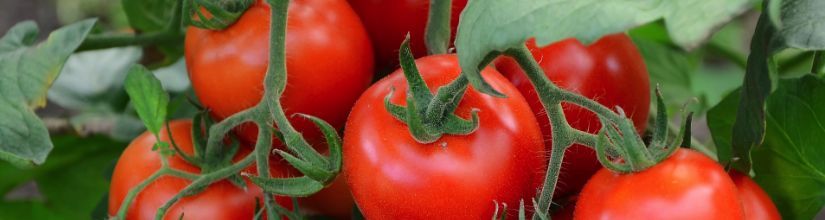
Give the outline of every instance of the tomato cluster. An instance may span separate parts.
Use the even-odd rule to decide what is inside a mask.
[[[482,77],[506,98],[493,97],[469,88],[463,96],[455,112],[460,118],[470,118],[471,112],[478,111],[479,128],[467,135],[446,135],[432,143],[420,143],[411,136],[406,124],[388,113],[384,101],[393,90],[388,102],[403,106],[407,100],[408,86],[402,70],[398,69],[371,85],[374,73],[397,68],[399,46],[408,32],[421,76],[432,92],[456,79],[461,72],[456,55],[450,54],[425,56],[423,40],[430,0],[292,0],[289,8],[286,44],[287,86],[281,100],[287,114],[302,113],[319,117],[343,132],[344,172],[332,185],[313,196],[301,199],[301,211],[348,219],[354,204],[368,219],[480,219],[493,217],[497,204],[504,203],[514,207],[523,199],[528,205],[543,184],[552,140],[550,123],[534,88],[516,62],[509,58],[500,58],[482,71]],[[621,174],[603,168],[590,147],[575,145],[567,149],[555,197],[578,198],[558,214],[560,219],[667,218],[716,219],[723,218],[778,219],[778,212],[764,192],[748,176],[733,172],[729,175],[713,160],[691,150],[680,150],[656,166],[637,173]],[[261,100],[268,61],[270,9],[267,4],[258,0],[234,24],[223,30],[188,29],[185,42],[185,57],[190,79],[199,100],[217,121],[255,105]],[[644,61],[629,36],[614,33],[586,46],[573,38],[539,48],[532,39],[526,44],[549,78],[562,88],[583,95],[611,108],[619,107],[627,113],[639,133],[644,133],[649,112],[650,84]],[[249,182],[248,190],[242,190],[225,179],[177,203],[170,209],[167,218],[208,219],[251,219],[262,196],[262,190]],[[110,215],[116,213],[128,191],[160,168],[160,156],[151,150],[156,140],[148,133],[135,139],[120,158],[114,173],[109,204]],[[189,180],[176,177],[161,177],[143,190],[128,209],[128,219],[152,218],[158,207],[188,184]],[[572,127],[593,134],[601,129],[597,115],[580,107],[564,103],[564,112]],[[184,153],[192,153],[192,122],[174,121],[170,123],[171,137],[161,130],[160,141],[174,140]],[[257,137],[257,127],[245,124],[234,129],[242,144],[236,158],[249,154]],[[323,146],[321,133],[307,120],[295,117],[289,120],[315,146]],[[275,177],[287,177],[298,173],[273,154],[271,172]],[[172,168],[198,174],[200,169],[173,155],[169,160]],[[451,27],[454,33],[460,11],[467,5],[467,0],[453,0]],[[279,203],[291,208],[291,201],[278,197]],[[256,173],[253,165],[243,172]],[[516,212],[510,208],[506,215],[515,216]]]

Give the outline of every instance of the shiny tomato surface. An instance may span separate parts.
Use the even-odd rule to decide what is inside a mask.
[[[356,99],[368,86],[373,75],[372,48],[365,30],[358,17],[344,0],[296,0],[290,2],[288,13],[288,27],[286,39],[286,53],[288,77],[286,89],[281,100],[287,115],[302,113],[318,116],[340,130],[344,124],[348,113]],[[207,30],[191,27],[187,31],[185,43],[185,57],[193,87],[201,103],[211,110],[216,119],[222,119],[256,104],[261,98],[264,90],[263,81],[268,64],[270,7],[259,0],[247,10],[232,26],[220,31]],[[296,129],[304,133],[308,139],[319,142],[322,136],[311,122],[300,117],[293,117],[291,121]],[[254,143],[257,136],[257,127],[245,126],[240,129],[240,136],[248,145]]]
[[[595,100],[603,105],[611,108],[620,107],[627,113],[640,133],[644,131],[649,112],[650,94],[649,78],[644,61],[631,39],[622,33],[606,36],[590,45],[585,45],[574,39],[568,39],[546,46],[538,48],[533,40],[528,41],[527,45],[549,79],[562,88]],[[595,151],[583,145],[574,145],[567,150],[564,159],[559,181],[554,196],[559,198],[570,195],[580,190],[585,183],[601,166],[596,157]],[[547,147],[551,148],[552,134],[550,122],[533,86],[516,62],[510,58],[501,58],[496,63],[496,68],[514,84],[529,102],[539,122],[546,140]],[[563,104],[565,116],[572,127],[593,133],[599,132],[601,125],[596,115],[586,109],[570,104]]]
[[[678,149],[674,154],[660,163],[640,172],[623,174],[613,172],[605,168],[598,171],[587,183],[581,193],[574,212],[574,219],[745,219],[745,214],[737,190],[736,186],[722,167],[713,160],[698,152],[687,149]]]
[[[211,185],[199,193],[192,196],[184,197],[171,207],[165,215],[165,219],[178,219],[182,214],[184,219],[211,219],[220,220],[243,219],[252,219],[255,214],[256,203],[261,203],[263,195],[261,189],[247,180],[248,190],[241,189],[226,180],[222,180]],[[109,214],[115,216],[129,190],[136,186],[149,177],[161,167],[160,154],[152,149],[157,140],[151,133],[146,132],[133,140],[125,150],[119,159],[113,173],[109,197]],[[134,200],[127,213],[126,219],[130,220],[143,219],[154,219],[157,209],[191,183],[188,179],[169,176],[163,176],[148,185]],[[159,132],[161,140],[168,143],[172,139],[182,151],[189,154],[193,153],[191,133],[192,123],[188,119],[170,122],[172,138],[168,136],[165,128]],[[169,167],[191,173],[199,173],[201,169],[183,160],[178,154],[169,158]],[[270,171],[273,176],[283,176],[286,167],[273,162]],[[291,208],[292,204],[289,198],[279,198],[275,199],[285,207]],[[247,148],[241,148],[235,159],[240,160],[251,151]],[[254,165],[247,168],[242,172],[257,174],[257,169]]]
[[[377,70],[381,72],[388,72],[398,68],[398,54],[400,46],[408,32],[411,38],[410,46],[416,57],[420,57],[426,55],[427,51],[424,39],[429,10],[429,4],[430,0],[349,0],[350,3],[361,18],[369,34],[374,46],[376,58]],[[452,0],[451,28],[452,39],[454,39],[459,18],[460,13],[467,4],[467,0]]]
[[[479,109],[480,127],[469,135],[445,135],[432,144],[422,144],[415,141],[410,134],[406,125],[389,114],[384,106],[384,99],[391,89],[395,89],[390,102],[404,106],[408,86],[402,72],[398,70],[370,87],[357,102],[348,120],[344,138],[344,172],[357,204],[368,219],[490,219],[495,209],[494,201],[506,203],[511,207],[517,206],[519,200],[532,198],[538,190],[536,183],[540,183],[546,166],[545,151],[540,129],[527,103],[513,86],[490,67],[482,71],[482,75],[493,87],[507,95],[507,98],[498,98],[480,93],[471,88],[467,91],[456,112],[459,117],[470,118],[471,109]],[[460,72],[456,55],[437,55],[420,58],[415,61],[424,79],[432,92],[456,78]]]
[[[742,201],[746,219],[751,220],[778,220],[782,219],[780,213],[767,193],[755,182],[748,176],[736,171],[732,171],[728,173],[738,189],[739,196]]]

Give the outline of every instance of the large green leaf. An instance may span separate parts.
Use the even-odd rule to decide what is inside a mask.
[[[825,127],[825,119],[822,114],[825,110],[825,81],[809,75],[799,79],[783,80],[776,91],[768,97],[766,106],[767,130],[764,143],[752,150],[753,168],[756,175],[756,180],[771,196],[785,219],[812,219],[825,205],[825,159]],[[708,115],[708,123],[719,151],[719,157],[730,155],[733,119],[736,114],[740,93],[736,92],[730,95],[722,102],[711,110]]]
[[[474,87],[489,94],[496,93],[490,86],[483,82],[479,74],[478,64],[490,53],[520,46],[528,38],[535,37],[538,45],[545,45],[565,38],[574,37],[586,42],[590,42],[606,34],[620,32],[643,24],[662,19],[666,25],[670,36],[675,43],[685,48],[693,48],[710,35],[716,27],[742,12],[753,4],[753,0],[728,0],[722,1],[688,0],[669,1],[665,0],[647,0],[643,1],[633,0],[474,0],[469,3],[461,15],[456,41],[456,45],[461,65]]]
[[[781,1],[780,27],[773,26],[776,21],[771,22],[769,14],[764,14],[760,17],[751,46],[751,54],[748,58],[748,64],[742,90],[742,94],[733,130],[732,147],[732,157],[740,159],[733,161],[733,166],[739,170],[746,171],[750,170],[750,149],[761,144],[764,140],[766,123],[765,100],[774,88],[777,70],[774,55],[778,52],[788,47],[806,50],[825,50],[825,12],[821,9],[825,7],[825,1],[817,0],[798,0],[796,1]],[[720,162],[726,163],[732,159],[720,157]],[[772,8],[769,1],[766,7]]]
[[[825,205],[825,147],[825,117],[821,114],[825,112],[825,81],[812,76],[808,76],[800,79],[783,81],[777,91],[768,98],[767,109],[767,131],[764,144],[754,149],[752,154],[754,162],[753,167],[756,174],[756,181],[772,196],[785,219],[812,219]]]
[[[0,198],[4,198],[0,203],[0,219],[88,219],[103,195],[108,191],[109,183],[106,177],[116,159],[127,145],[122,142],[116,142],[101,136],[94,136],[86,138],[81,138],[74,136],[57,136],[52,139],[55,145],[53,156],[41,166],[29,169],[21,169],[0,161]],[[15,192],[24,191],[30,196],[10,196],[9,192],[16,188]],[[37,190],[31,188],[22,190],[18,188],[23,185],[35,185]]]
[[[5,160],[19,166],[27,166],[35,164],[42,164],[53,147],[48,137],[48,132],[42,121],[34,114],[33,109],[44,106],[46,102],[46,94],[49,87],[60,71],[70,54],[78,47],[95,23],[95,20],[85,20],[59,29],[51,33],[46,41],[38,45],[34,45],[38,30],[36,23],[28,21],[17,24],[0,39],[0,95],[0,151],[0,160]]]

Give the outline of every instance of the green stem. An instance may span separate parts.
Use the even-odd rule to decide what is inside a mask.
[[[824,51],[815,51],[814,55],[811,72],[816,75],[823,76],[825,76],[825,57],[823,54]]]
[[[258,176],[265,178],[271,178],[269,159],[272,144],[271,137],[273,136],[274,130],[268,123],[258,123],[258,139],[255,148],[255,154],[257,165]],[[267,216],[267,219],[276,219],[276,212],[274,206],[273,194],[264,192],[264,196],[263,200]]]
[[[219,169],[213,172],[201,175],[193,181],[176,195],[159,208],[154,219],[162,220],[169,208],[184,196],[188,196],[195,193],[204,188],[207,187],[213,183],[224,179],[239,172],[253,163],[256,159],[255,155],[250,154],[240,161],[230,166]]]
[[[445,54],[448,52],[448,48],[450,44],[451,34],[450,25],[452,6],[452,0],[430,0],[430,6],[428,19],[426,27],[426,32],[425,41],[429,54]]]
[[[540,66],[529,51],[526,46],[522,45],[517,49],[509,50],[507,54],[514,58],[524,70],[537,92],[550,120],[552,128],[552,145],[551,156],[544,182],[538,201],[539,210],[546,215],[550,205],[556,185],[562,162],[566,149],[573,144],[574,140],[570,135],[572,129],[568,124],[561,106],[561,101],[558,94],[560,89],[547,78]],[[538,215],[534,215],[534,219],[538,219]]]
[[[119,207],[117,215],[119,220],[125,220],[128,209],[136,196],[147,186],[161,176],[165,174],[164,169],[160,169],[154,173],[148,178],[143,181],[136,186],[130,189],[126,196],[122,202],[120,207]]]

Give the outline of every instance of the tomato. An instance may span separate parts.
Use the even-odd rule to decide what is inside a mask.
[[[288,74],[287,86],[281,99],[286,114],[303,113],[319,117],[340,129],[344,125],[348,113],[360,93],[366,89],[372,78],[373,65],[372,50],[367,34],[357,16],[344,0],[295,0],[288,7],[288,29],[286,40],[286,54]],[[190,27],[187,31],[185,42],[185,57],[193,87],[201,103],[210,110],[217,119],[222,119],[258,103],[264,90],[263,82],[268,64],[270,6],[258,0],[232,26],[220,31],[207,30]],[[314,143],[322,143],[320,131],[308,120],[294,117],[290,120],[295,127]],[[258,129],[253,126],[241,126],[240,136],[248,144],[255,143]]]
[[[211,185],[198,194],[183,198],[170,208],[164,219],[177,219],[184,213],[184,219],[252,219],[255,213],[256,203],[261,204],[260,200],[263,196],[261,189],[247,180],[248,190],[240,189],[225,179]],[[151,133],[145,132],[130,143],[119,159],[113,173],[109,197],[109,214],[115,216],[128,191],[149,177],[161,167],[160,154],[152,149],[157,140]],[[127,213],[126,219],[154,219],[157,209],[188,185],[191,181],[181,178],[170,176],[163,176],[148,185],[133,201]],[[188,119],[170,122],[172,138],[181,150],[189,154],[193,153],[191,133],[192,123]],[[177,155],[169,157],[169,164],[171,168],[193,173],[200,173],[199,168],[187,162]],[[283,176],[284,167],[274,162],[271,166],[271,172],[273,176]],[[291,202],[289,198],[277,197],[276,201],[286,207],[291,208]],[[170,139],[165,128],[159,132],[160,139],[169,143]],[[251,152],[248,148],[241,148],[235,160],[238,160]],[[244,172],[257,173],[255,165],[245,168]]]
[[[777,220],[782,219],[776,207],[770,198],[764,190],[749,177],[736,171],[732,171],[728,173],[737,187],[740,198],[742,202],[746,218],[750,220]]]
[[[402,71],[398,70],[373,85],[358,100],[348,120],[344,138],[344,174],[357,204],[367,219],[484,219],[492,217],[495,207],[494,201],[506,203],[515,208],[521,198],[529,200],[538,190],[535,183],[542,180],[545,167],[545,151],[539,127],[527,103],[513,86],[490,67],[482,71],[482,75],[493,87],[507,95],[507,98],[497,98],[469,89],[456,110],[458,117],[469,118],[471,109],[479,108],[480,128],[468,135],[444,135],[435,143],[423,144],[416,142],[410,134],[406,125],[389,114],[384,106],[384,97],[394,88],[391,102],[403,106],[408,87]],[[416,64],[432,92],[456,78],[460,72],[456,55],[436,55],[417,59]]]
[[[679,149],[672,155],[658,164],[640,172],[624,174],[615,173],[605,168],[598,171],[587,183],[581,193],[574,212],[574,219],[744,219],[744,212],[736,187],[722,167],[713,160],[698,152],[687,149]]]
[[[379,72],[388,72],[398,68],[398,56],[399,48],[407,33],[409,33],[411,38],[410,46],[416,57],[420,57],[426,55],[427,50],[424,40],[426,25],[428,18],[430,0],[349,0],[350,3],[361,18],[369,34],[374,46],[376,58],[376,64]],[[454,39],[459,18],[460,13],[467,4],[467,0],[452,0],[452,6],[451,27],[452,39]]]
[[[290,2],[288,13],[288,30],[286,38],[286,54],[288,74],[287,86],[281,99],[286,114],[303,113],[320,117],[335,127],[341,129],[354,102],[369,85],[373,77],[373,52],[369,38],[357,15],[345,0],[295,0]],[[254,4],[231,26],[221,31],[206,30],[190,27],[187,31],[185,42],[185,57],[193,87],[201,103],[211,110],[215,119],[222,119],[256,104],[262,97],[264,78],[268,63],[270,7],[259,0]],[[298,117],[290,117],[290,123],[305,136],[314,147],[326,146],[319,130],[308,120]],[[332,191],[336,200],[315,200],[320,202],[306,202],[304,209],[328,210],[331,204],[351,204],[352,200],[346,190],[325,190],[320,193],[325,195]],[[244,123],[237,130],[244,143],[252,145],[257,137],[257,127]],[[350,211],[346,209],[334,209],[331,214]]]
[[[624,33],[605,36],[591,45],[587,46],[574,39],[567,39],[538,49],[532,39],[527,45],[549,79],[562,88],[583,95],[611,108],[618,105],[627,113],[640,133],[644,132],[649,111],[650,94],[649,77],[643,59],[632,41]],[[583,145],[574,145],[566,151],[555,195],[560,198],[579,191],[586,182],[601,166],[596,158],[595,151]],[[496,61],[496,66],[523,94],[536,114],[546,140],[547,147],[551,148],[552,132],[548,118],[536,92],[521,68],[510,58],[503,58]],[[596,115],[589,111],[578,106],[563,103],[564,113],[571,126],[592,133],[599,132],[601,125]]]

